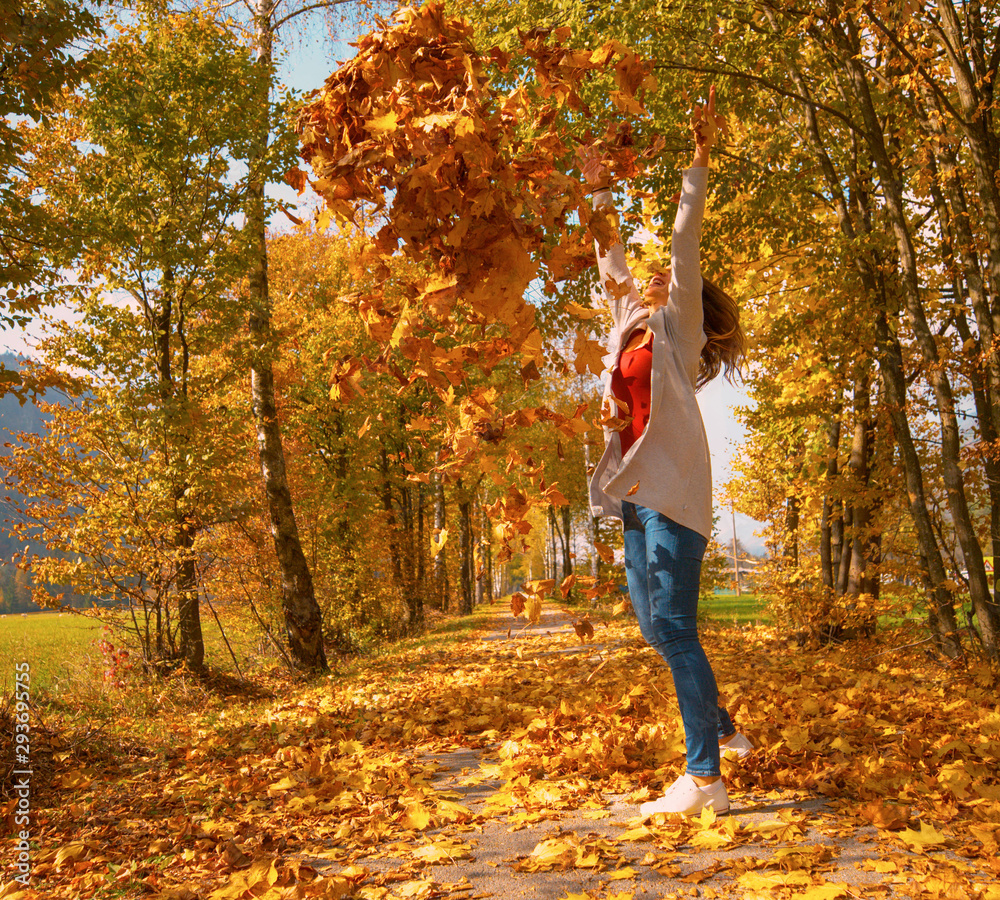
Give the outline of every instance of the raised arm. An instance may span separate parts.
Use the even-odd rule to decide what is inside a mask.
[[[606,249],[603,254],[599,245],[595,240],[600,285],[607,298],[616,330],[635,309],[641,306],[641,299],[626,261],[625,248],[621,241]],[[582,174],[593,195],[595,209],[615,212],[613,196],[609,186],[609,172],[598,151],[591,146],[579,154]]]
[[[710,150],[717,140],[719,132],[725,130],[725,119],[716,112],[716,92],[713,84],[709,91],[709,98],[707,104],[703,106],[696,106],[691,122],[692,131],[695,139],[695,150],[692,168],[708,168],[709,162]]]
[[[670,301],[664,314],[674,322],[676,335],[685,340],[700,343],[703,339],[702,279],[700,268],[700,242],[706,195],[710,152],[725,121],[716,112],[715,86],[710,89],[708,103],[703,107],[696,107],[691,125],[695,141],[695,152],[691,167],[685,173],[672,235]]]

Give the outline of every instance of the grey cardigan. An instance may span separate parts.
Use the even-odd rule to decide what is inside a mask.
[[[622,499],[648,507],[710,539],[712,531],[711,465],[708,443],[695,392],[700,355],[707,340],[703,330],[702,281],[700,270],[700,242],[709,168],[687,169],[672,233],[669,303],[652,313],[642,305],[620,242],[609,249],[603,257],[597,250],[601,284],[605,288],[613,320],[605,364],[603,403],[610,403],[612,371],[619,363],[620,350],[631,330],[644,321],[653,334],[650,418],[641,436],[622,459],[619,433],[605,428],[606,447],[590,481],[590,500],[593,514],[622,517]],[[616,298],[615,282],[628,288],[627,293]],[[607,199],[598,194],[594,204],[603,204]]]

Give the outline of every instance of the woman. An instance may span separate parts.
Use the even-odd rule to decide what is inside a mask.
[[[737,370],[746,346],[735,301],[700,275],[700,236],[706,196],[709,154],[723,120],[716,114],[714,86],[705,109],[697,108],[692,127],[696,144],[693,164],[685,173],[672,238],[670,268],[652,276],[641,297],[632,279],[621,242],[598,255],[600,278],[609,298],[613,321],[604,401],[608,414],[622,417],[617,429],[606,429],[606,449],[591,479],[590,492],[594,515],[613,515],[623,520],[626,574],[631,598],[644,639],[670,664],[686,736],[687,768],[660,799],[642,804],[641,814],[666,813],[699,814],[705,806],[726,813],[730,803],[721,777],[720,753],[731,750],[743,758],[753,745],[735,730],[727,713],[719,708],[716,681],[697,634],[696,620],[701,562],[713,527],[709,448],[694,392],[724,370],[728,378]],[[613,206],[606,167],[594,150],[581,154],[582,173],[593,190],[596,208]]]

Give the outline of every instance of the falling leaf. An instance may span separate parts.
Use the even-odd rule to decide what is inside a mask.
[[[595,541],[594,546],[601,558],[606,563],[610,563],[614,561],[614,551],[604,543]]]
[[[599,343],[589,338],[584,331],[579,331],[573,349],[575,355],[574,364],[577,373],[582,374],[589,370],[593,375],[600,376],[605,368],[604,362],[605,348]]]
[[[443,528],[436,534],[431,534],[430,549],[432,558],[436,558],[444,547],[447,541],[449,532],[447,528]]]

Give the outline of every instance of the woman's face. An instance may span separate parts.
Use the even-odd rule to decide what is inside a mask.
[[[653,311],[665,306],[668,301],[670,277],[671,277],[670,267],[666,267],[658,271],[654,271],[643,293],[643,305]]]

